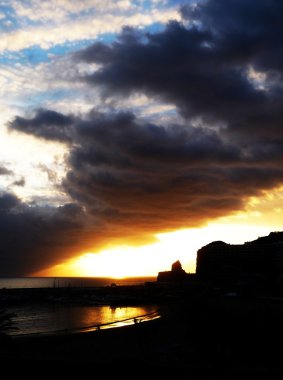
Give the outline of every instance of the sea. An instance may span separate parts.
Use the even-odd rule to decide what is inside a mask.
[[[0,278],[0,289],[5,289],[41,288],[68,287],[93,287],[117,285],[138,285],[143,284],[146,282],[156,281],[156,277],[132,277],[119,279],[115,279],[107,277],[18,277],[16,278],[8,277],[6,278]]]
[[[51,302],[46,303],[17,304],[5,305],[4,312],[12,314],[12,329],[5,332],[10,335],[16,337],[36,335],[69,334],[67,333],[79,332],[83,333],[100,329],[115,328],[149,320],[159,318],[158,305],[120,306],[74,304]],[[94,287],[107,286],[130,285],[139,285],[157,280],[153,277],[147,277],[116,279],[110,278],[93,278],[63,277],[55,278],[23,277],[21,278],[0,278],[0,289],[28,289],[76,287]]]

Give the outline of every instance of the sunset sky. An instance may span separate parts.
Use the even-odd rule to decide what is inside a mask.
[[[195,272],[196,250],[216,239],[229,243],[243,243],[282,229],[283,201],[283,2],[276,0],[208,0],[204,1],[142,0],[129,1],[89,0],[1,0],[0,5],[0,238],[0,276],[156,276],[158,271],[170,269],[172,263],[179,259],[187,272]]]

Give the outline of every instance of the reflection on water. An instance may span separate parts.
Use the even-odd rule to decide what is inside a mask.
[[[91,331],[97,329],[97,325],[99,325],[99,328],[106,328],[119,327],[130,324],[136,323],[150,319],[154,319],[159,317],[156,306],[138,307],[114,307],[106,306],[101,308],[100,320],[104,321],[99,324],[95,323],[90,323],[90,321],[94,319],[92,313],[96,313],[96,310],[86,314],[85,326],[91,326],[84,330],[86,331]]]
[[[17,329],[11,331],[10,335],[36,334],[58,332],[65,332],[77,330],[82,331],[91,331],[96,329],[98,324],[102,328],[117,327],[128,324],[134,323],[134,318],[144,316],[142,320],[155,317],[158,315],[147,316],[145,315],[154,313],[157,309],[157,305],[150,305],[139,307],[121,307],[99,306],[65,305],[48,304],[46,305],[35,305],[20,307],[12,307],[8,310],[16,315],[13,320]],[[120,321],[114,324],[112,323]]]

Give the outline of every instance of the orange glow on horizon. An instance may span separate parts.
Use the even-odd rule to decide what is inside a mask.
[[[239,212],[210,223],[203,227],[199,228],[186,229],[155,235],[156,243],[136,247],[127,244],[95,252],[86,252],[77,257],[48,269],[35,274],[36,276],[67,277],[71,276],[82,277],[110,277],[114,278],[156,276],[161,271],[170,270],[173,262],[179,259],[186,272],[191,273],[195,272],[197,250],[212,241],[221,240],[231,244],[239,244],[256,239],[261,236],[267,235],[272,231],[282,231],[282,206],[283,188],[266,193],[261,198],[250,198],[245,211]]]
[[[46,271],[36,274],[40,276],[63,277],[107,277],[119,279],[129,277],[157,276],[159,271],[170,270],[173,262],[180,259],[184,270],[189,273],[195,273],[196,256],[197,250],[203,246],[215,240],[223,240],[232,244],[242,243],[269,234],[271,228],[263,227],[255,227],[244,225],[235,225],[215,224],[203,228],[183,230],[156,235],[159,241],[153,244],[137,247],[132,247],[127,245],[101,251],[97,253],[88,252],[78,257],[61,264],[55,266]]]

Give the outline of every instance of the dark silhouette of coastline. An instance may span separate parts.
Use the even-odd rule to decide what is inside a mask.
[[[220,289],[224,289],[244,294],[250,293],[263,294],[283,295],[283,232],[271,232],[269,235],[241,245],[234,245],[219,241],[213,242],[199,249],[197,253],[196,274],[198,279]]]
[[[134,368],[140,374],[147,374],[155,369],[161,377],[171,373],[175,376],[185,374],[185,378],[215,378],[236,379],[246,376],[250,378],[274,378],[283,374],[283,301],[281,285],[281,263],[283,233],[272,233],[267,237],[260,238],[255,241],[235,246],[220,242],[214,242],[200,249],[197,254],[197,270],[195,274],[185,273],[179,261],[173,263],[171,271],[161,272],[157,275],[156,281],[137,286],[118,286],[93,289],[54,289],[51,297],[50,302],[75,302],[84,299],[85,302],[101,299],[107,295],[116,306],[137,303],[154,302],[159,304],[160,319],[138,323],[123,328],[41,337],[8,338],[0,347],[0,365],[5,366],[23,366],[32,367],[37,364],[50,368],[72,369],[77,368],[110,368],[116,373]],[[37,303],[40,291],[34,291],[32,298]],[[27,299],[21,302],[24,308],[25,302],[31,302]],[[11,291],[10,303],[14,295]]]

